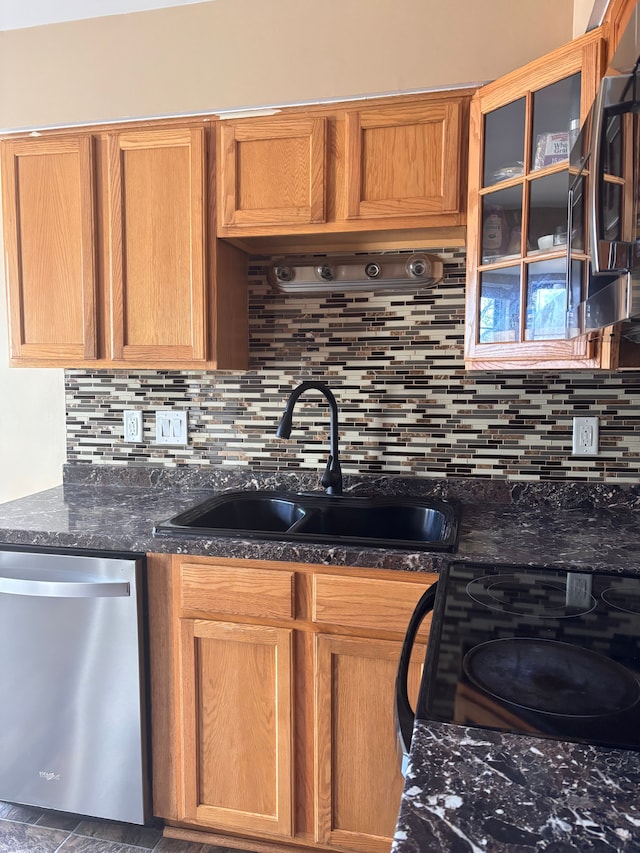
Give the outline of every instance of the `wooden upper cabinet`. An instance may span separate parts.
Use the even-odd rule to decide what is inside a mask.
[[[470,369],[598,368],[609,365],[610,348],[587,336],[567,340],[565,336],[567,293],[567,204],[570,181],[568,153],[593,100],[604,68],[605,42],[601,31],[594,31],[480,89],[471,104],[468,198],[468,243],[465,360]]]
[[[459,213],[460,207],[462,101],[451,99],[349,111],[346,116],[346,178],[348,219],[377,217],[392,218]]]
[[[221,122],[219,126],[218,193],[219,234],[232,235],[236,230],[254,226],[275,226],[304,225],[325,222],[326,122],[324,117],[292,117],[287,119],[270,118]]]
[[[91,136],[82,135],[40,139],[5,140],[2,144],[2,181],[5,248],[8,291],[11,363],[15,365],[35,360],[58,366],[94,358],[96,354],[96,307],[97,291],[94,235],[95,231],[94,156]]]
[[[621,37],[626,27],[637,4],[637,0],[609,0],[604,17],[603,23],[609,27],[609,34],[607,48],[607,63],[612,59]]]
[[[201,128],[170,129],[138,130],[113,134],[109,140],[109,184],[112,339],[112,359],[126,362],[205,361],[207,357],[206,319],[205,226],[205,131]]]
[[[206,367],[212,369],[246,369],[248,360],[247,257],[240,249],[215,238],[214,135],[207,123],[167,122],[136,123],[114,132],[111,127],[95,128],[72,135],[51,131],[39,137],[28,136],[2,141],[3,219],[9,300],[11,361],[12,366],[121,367]]]
[[[354,248],[388,247],[388,243],[415,246],[426,229],[464,226],[463,186],[466,174],[469,89],[452,92],[375,99],[359,102],[289,108],[277,116],[220,121],[218,133],[218,234],[251,251],[272,252]]]

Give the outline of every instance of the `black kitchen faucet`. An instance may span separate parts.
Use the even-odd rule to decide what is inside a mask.
[[[306,391],[312,389],[321,392],[329,402],[330,408],[330,433],[331,451],[327,462],[327,466],[321,480],[321,484],[329,495],[342,495],[342,476],[339,459],[338,442],[338,416],[336,399],[327,385],[321,382],[313,381],[305,381],[295,388],[290,395],[280,422],[276,431],[276,436],[289,439],[291,433],[293,411],[298,398]]]

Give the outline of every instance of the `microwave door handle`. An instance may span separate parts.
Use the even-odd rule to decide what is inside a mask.
[[[411,617],[404,640],[399,662],[395,686],[395,711],[396,729],[403,760],[403,776],[406,771],[405,761],[410,749],[415,716],[409,701],[407,684],[410,660],[416,636],[422,622],[429,612],[433,611],[438,583],[434,582],[423,594],[417,604]]]
[[[593,113],[593,122],[591,132],[591,143],[590,150],[591,154],[588,202],[588,212],[591,252],[592,273],[599,273],[606,270],[601,270],[599,247],[599,227],[601,195],[602,165],[602,140],[604,105],[604,91],[602,86],[597,95]]]
[[[568,193],[567,226],[567,250],[566,289],[566,316],[568,321],[574,307],[572,303],[572,243],[573,211],[574,191],[571,186]],[[567,324],[567,337],[570,337],[569,330]]]

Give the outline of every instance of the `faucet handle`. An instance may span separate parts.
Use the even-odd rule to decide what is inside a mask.
[[[337,495],[342,494],[342,476],[339,462],[330,454],[327,461],[327,465],[321,479],[321,484],[326,490],[329,495]]]

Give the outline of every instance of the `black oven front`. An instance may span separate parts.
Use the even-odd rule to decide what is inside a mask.
[[[422,719],[623,748],[640,749],[640,577],[627,574],[594,573],[524,566],[453,563],[440,575],[433,600],[433,617],[416,716]],[[428,594],[422,607],[425,612],[431,607]],[[409,651],[405,645],[402,658],[408,660]]]

